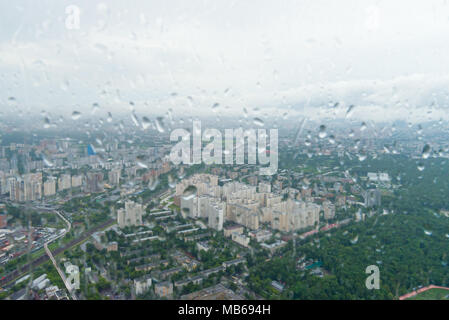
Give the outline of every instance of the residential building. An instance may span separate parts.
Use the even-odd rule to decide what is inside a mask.
[[[155,285],[155,294],[160,297],[166,298],[170,298],[173,294],[173,285],[171,281],[163,281],[165,282],[160,282],[156,284]]]
[[[44,196],[49,197],[47,196],[52,196],[56,194],[56,178],[54,177],[49,177],[48,176],[47,181],[44,182]]]
[[[125,208],[117,210],[117,221],[120,228],[124,228],[126,226],[135,226],[142,225],[142,217],[144,210],[142,205],[131,201],[125,201]]]
[[[144,275],[144,276],[134,280],[134,286],[136,295],[140,295],[146,293],[151,287],[152,283],[152,279],[150,275]]]

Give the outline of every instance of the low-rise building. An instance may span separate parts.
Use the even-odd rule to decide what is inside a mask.
[[[240,225],[235,224],[235,225],[228,226],[223,228],[225,238],[226,237],[231,237],[232,233],[235,233],[242,234],[244,230],[244,227]]]
[[[198,251],[202,251],[200,250],[206,251],[206,252],[210,250],[210,247],[208,243],[206,242],[197,242],[196,246],[197,246]]]
[[[278,249],[286,245],[287,243],[287,242],[280,240],[278,240],[270,244],[264,243],[261,244],[262,248],[264,248],[270,251],[270,253],[272,253],[276,251]]]
[[[115,242],[110,242],[107,247],[107,250],[108,252],[113,251],[118,251],[118,243],[114,241]]]
[[[249,234],[250,237],[254,239],[258,242],[263,242],[269,240],[272,236],[272,232],[268,230],[260,230],[260,229],[258,230],[250,231]]]
[[[152,284],[152,279],[150,275],[146,275],[137,279],[134,279],[134,286],[136,295],[139,295],[144,293],[148,291]]]
[[[249,247],[250,238],[249,237],[242,234],[236,233],[232,233],[231,238],[233,241],[245,247]]]
[[[165,298],[169,298],[172,297],[173,293],[173,285],[171,281],[163,281],[165,282],[160,282],[156,284],[154,289],[157,296]]]

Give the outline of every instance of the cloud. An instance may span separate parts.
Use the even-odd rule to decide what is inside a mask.
[[[339,4],[317,1],[308,2],[286,1],[282,6],[262,1],[258,4],[222,1],[211,2],[191,1],[188,5],[181,1],[166,5],[159,2],[138,2],[141,6],[125,6],[122,2],[112,1],[103,4],[84,0],[78,3],[81,9],[81,30],[65,30],[64,23],[66,2],[47,2],[45,9],[20,0],[16,10],[9,8],[7,23],[0,35],[0,84],[4,90],[0,99],[1,104],[14,95],[23,110],[34,111],[44,109],[54,113],[89,112],[93,103],[99,103],[104,112],[129,113],[129,102],[133,100],[137,112],[150,116],[164,114],[170,107],[175,117],[190,117],[200,115],[244,116],[243,107],[249,111],[249,116],[274,117],[344,118],[350,104],[356,105],[352,117],[378,119],[401,117],[407,119],[440,115],[439,110],[447,107],[449,46],[442,42],[448,35],[446,8],[435,1],[440,10],[436,13],[429,4],[404,2],[384,3],[369,1],[365,4],[351,1],[352,11]],[[211,108],[216,103],[220,104],[218,111]],[[0,19],[7,14],[1,11]],[[338,108],[332,107],[338,101]]]

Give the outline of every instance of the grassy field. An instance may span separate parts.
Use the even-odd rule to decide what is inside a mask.
[[[449,290],[434,288],[435,289],[430,289],[415,296],[408,299],[409,300],[449,300]]]

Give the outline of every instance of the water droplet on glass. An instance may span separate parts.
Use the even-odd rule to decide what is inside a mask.
[[[347,110],[346,113],[345,117],[347,118],[351,116],[353,113],[355,107],[354,105],[350,105]]]
[[[423,171],[425,168],[424,164],[420,162],[417,167],[419,171]]]
[[[161,117],[157,117],[156,122],[156,126],[157,130],[161,133],[164,133],[165,131],[165,126],[163,120],[163,118]]]
[[[179,179],[183,179],[185,176],[185,172],[183,167],[181,167],[178,172],[177,174],[178,174]]]
[[[189,185],[184,191],[182,196],[184,200],[189,200],[195,197],[196,197],[197,189],[195,186],[191,185]]]
[[[48,117],[44,117],[44,123],[43,127],[46,129],[50,128],[51,124],[51,122],[49,118]]]
[[[151,191],[154,191],[159,183],[159,181],[157,177],[152,175],[149,180],[148,187]]]
[[[367,156],[366,153],[361,152],[357,155],[359,160],[360,162],[361,160],[361,162],[365,160],[366,160]]]
[[[170,188],[175,188],[176,186],[176,181],[170,173],[168,176],[168,184]]]
[[[360,131],[364,131],[367,127],[366,123],[364,122],[362,122],[361,126]]]
[[[47,167],[53,167],[54,165],[48,158],[43,155],[42,154],[42,159],[44,163]]]
[[[431,148],[430,148],[429,144],[426,144],[423,149],[422,152],[422,158],[425,159],[429,158],[430,154],[430,152]]]
[[[142,119],[142,125],[143,129],[146,129],[150,127],[151,126],[151,122],[150,119],[145,116]]]
[[[148,166],[142,162],[141,161],[137,161],[137,165],[141,168],[146,169],[148,169]]]
[[[92,108],[92,114],[95,114],[99,109],[100,108],[98,103],[93,103]]]
[[[138,127],[140,126],[139,120],[138,120],[137,116],[133,110],[131,113],[131,118],[134,124]]]
[[[327,136],[326,127],[325,125],[320,125],[319,130],[319,135],[318,133],[319,138],[323,139],[324,138]]]
[[[423,130],[421,125],[418,125],[418,127],[417,134],[420,135],[422,134]]]
[[[10,106],[15,106],[17,103],[17,101],[15,97],[9,97],[7,101],[7,104]]]
[[[253,123],[258,126],[262,127],[264,126],[264,122],[259,118],[254,118]]]
[[[351,129],[348,135],[350,137],[354,137],[354,131]]]
[[[219,103],[214,103],[212,107],[212,111],[215,112],[217,112],[220,105]]]
[[[73,111],[72,114],[72,118],[73,120],[77,120],[81,117],[81,113],[78,111]]]

